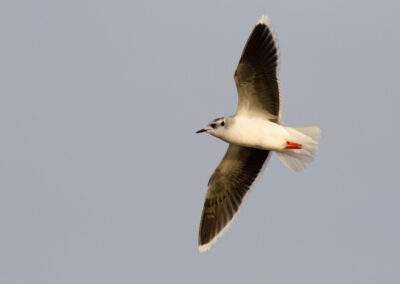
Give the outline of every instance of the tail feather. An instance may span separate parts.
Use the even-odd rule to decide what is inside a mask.
[[[320,128],[315,126],[309,127],[297,127],[293,128],[287,127],[286,129],[289,133],[291,137],[292,141],[298,143],[302,145],[302,149],[287,149],[281,152],[277,152],[278,156],[283,163],[289,168],[295,171],[299,171],[304,169],[313,159],[317,151],[318,147],[318,142],[320,138]]]

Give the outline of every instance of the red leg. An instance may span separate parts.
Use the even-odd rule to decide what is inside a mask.
[[[287,149],[302,149],[302,144],[292,142],[288,141],[287,142],[288,147],[287,145],[286,148]]]

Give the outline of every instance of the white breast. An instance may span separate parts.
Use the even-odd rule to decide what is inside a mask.
[[[244,146],[268,150],[282,150],[285,148],[289,135],[285,128],[279,124],[273,123],[268,120],[260,118],[244,117],[232,117],[222,133],[220,138],[228,142]]]

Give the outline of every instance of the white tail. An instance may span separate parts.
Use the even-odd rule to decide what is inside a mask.
[[[289,168],[295,171],[299,171],[304,169],[313,159],[315,155],[318,148],[318,143],[320,136],[321,128],[314,126],[309,127],[297,127],[293,128],[287,127],[286,129],[289,133],[291,137],[291,142],[298,143],[302,145],[302,149],[287,149],[281,152],[277,152],[278,156],[283,163]]]

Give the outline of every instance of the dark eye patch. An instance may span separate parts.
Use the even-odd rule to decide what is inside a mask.
[[[214,123],[213,122],[210,126],[215,129],[216,128],[216,124]]]
[[[221,123],[221,126],[224,126],[225,124],[223,120]]]

